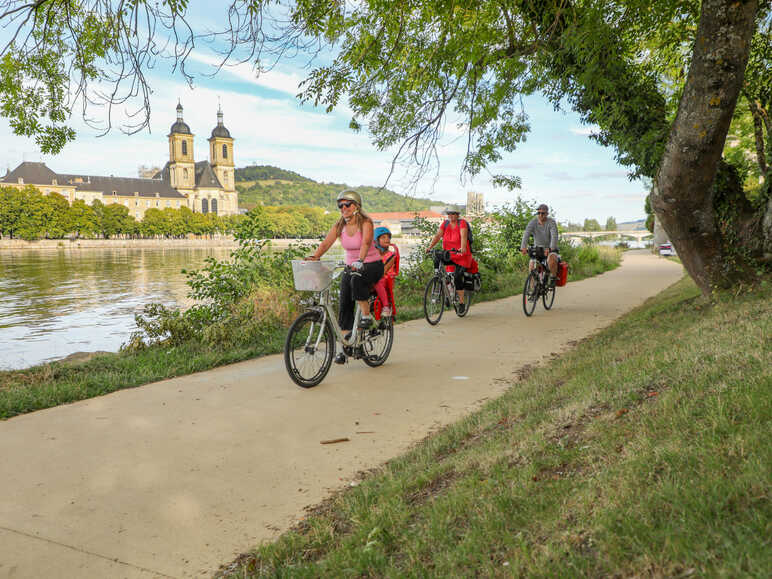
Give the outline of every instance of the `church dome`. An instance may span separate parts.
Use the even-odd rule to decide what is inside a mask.
[[[189,127],[185,122],[181,121],[177,121],[171,126],[170,133],[192,134]]]
[[[212,130],[211,137],[232,138],[227,128],[223,125],[218,125]]]
[[[187,134],[192,134],[189,127],[183,120],[183,108],[180,102],[176,108],[177,115],[177,119],[175,123],[171,126],[170,133]]]
[[[211,134],[211,138],[232,138],[228,129],[224,126],[223,121],[223,114],[222,110],[218,106],[218,110],[217,117],[218,121],[217,126],[213,129]]]

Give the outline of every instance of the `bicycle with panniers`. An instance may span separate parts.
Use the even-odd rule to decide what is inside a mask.
[[[445,309],[453,307],[457,316],[462,317],[466,316],[471,306],[474,292],[480,289],[479,275],[465,276],[464,287],[464,298],[462,302],[459,297],[455,283],[455,273],[447,271],[446,265],[457,266],[451,259],[451,253],[459,253],[456,249],[449,250],[431,250],[434,267],[434,272],[425,289],[423,306],[426,320],[431,325],[436,325],[441,319]],[[469,279],[468,285],[465,278]]]
[[[526,316],[531,316],[535,309],[537,303],[541,297],[543,305],[546,310],[550,310],[554,303],[556,288],[556,283],[550,283],[549,276],[549,269],[543,247],[528,246],[527,253],[530,258],[530,272],[526,279],[522,295],[523,310]]]
[[[374,293],[369,296],[371,312],[375,313],[375,323],[365,330],[359,327],[362,313],[358,303],[355,308],[353,330],[345,335],[338,324],[338,316],[333,307],[330,289],[334,280],[347,271],[351,276],[350,281],[360,274],[342,262],[293,260],[292,264],[295,290],[313,292],[311,298],[305,302],[305,311],[299,315],[291,325],[285,342],[284,353],[285,366],[290,377],[297,385],[306,388],[317,386],[326,376],[335,355],[336,341],[341,343],[344,354],[355,359],[360,359],[370,367],[380,366],[387,360],[393,344],[394,332],[392,318],[379,315],[382,307]]]

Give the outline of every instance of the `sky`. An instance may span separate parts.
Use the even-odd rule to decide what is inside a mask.
[[[378,186],[383,185],[390,171],[393,151],[377,151],[365,129],[357,134],[348,128],[351,113],[345,104],[330,113],[299,102],[295,95],[307,72],[298,61],[282,60],[274,69],[258,77],[249,63],[223,68],[216,76],[210,76],[217,57],[200,44],[189,57],[188,68],[195,75],[192,89],[179,73],[173,74],[167,62],[161,62],[147,74],[152,88],[150,127],[139,133],[127,136],[116,127],[104,136],[84,123],[78,110],[70,119],[78,137],[56,156],[42,155],[32,139],[13,135],[6,118],[0,118],[0,169],[12,169],[23,161],[43,161],[55,172],[133,177],[140,165],[162,166],[168,159],[168,135],[178,100],[184,106],[184,119],[194,134],[195,160],[208,159],[208,139],[216,121],[218,104],[222,107],[225,125],[235,139],[234,154],[237,168],[253,164],[272,165],[297,172],[316,181]],[[411,194],[452,203],[465,203],[467,191],[483,192],[488,209],[513,201],[518,196],[549,205],[553,215],[560,221],[582,222],[586,218],[596,218],[603,224],[610,215],[620,223],[644,218],[645,183],[628,179],[626,169],[615,162],[613,149],[602,147],[588,137],[594,128],[582,125],[577,114],[556,111],[544,98],[533,96],[523,98],[531,129],[527,139],[498,163],[473,179],[459,175],[467,141],[454,124],[449,121],[439,148],[439,172],[423,179]],[[492,175],[499,173],[521,176],[523,188],[513,192],[492,186]],[[214,15],[200,11],[204,4],[201,0],[192,0],[191,22],[194,26],[212,26]],[[386,187],[400,193],[407,192],[407,175],[398,168]],[[122,110],[113,123],[127,120]],[[91,116],[99,119],[102,112],[93,108]]]

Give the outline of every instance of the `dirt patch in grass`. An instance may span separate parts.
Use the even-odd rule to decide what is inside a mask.
[[[463,474],[452,468],[433,478],[433,479],[421,488],[410,493],[405,498],[405,502],[412,507],[422,504],[437,497],[454,484],[454,482],[462,476]]]

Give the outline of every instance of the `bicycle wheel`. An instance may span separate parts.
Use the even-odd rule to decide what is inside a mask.
[[[469,312],[472,303],[473,297],[473,291],[468,290],[464,292],[464,302],[465,308],[461,312],[459,306],[462,304],[455,304],[455,312],[458,317],[465,317]]]
[[[364,337],[362,346],[366,355],[362,358],[365,364],[371,367],[376,367],[382,365],[387,359],[390,353],[392,347],[394,334],[394,328],[391,318],[382,318],[378,326],[368,331],[366,336]]]
[[[284,353],[285,365],[290,378],[298,385],[305,388],[315,387],[327,376],[335,351],[335,341],[332,329],[328,320],[322,327],[322,314],[317,311],[309,311],[302,314],[295,320],[290,328],[285,342]]]
[[[551,286],[548,281],[545,290],[542,296],[543,305],[546,310],[550,310],[554,302],[556,289],[555,286]]]
[[[531,316],[535,309],[539,296],[539,284],[536,271],[532,271],[526,279],[524,286],[522,297],[523,305],[523,309],[526,316]]]
[[[436,325],[440,320],[444,311],[444,304],[445,298],[441,279],[435,275],[428,283],[425,290],[424,299],[424,311],[427,322],[431,325]]]

